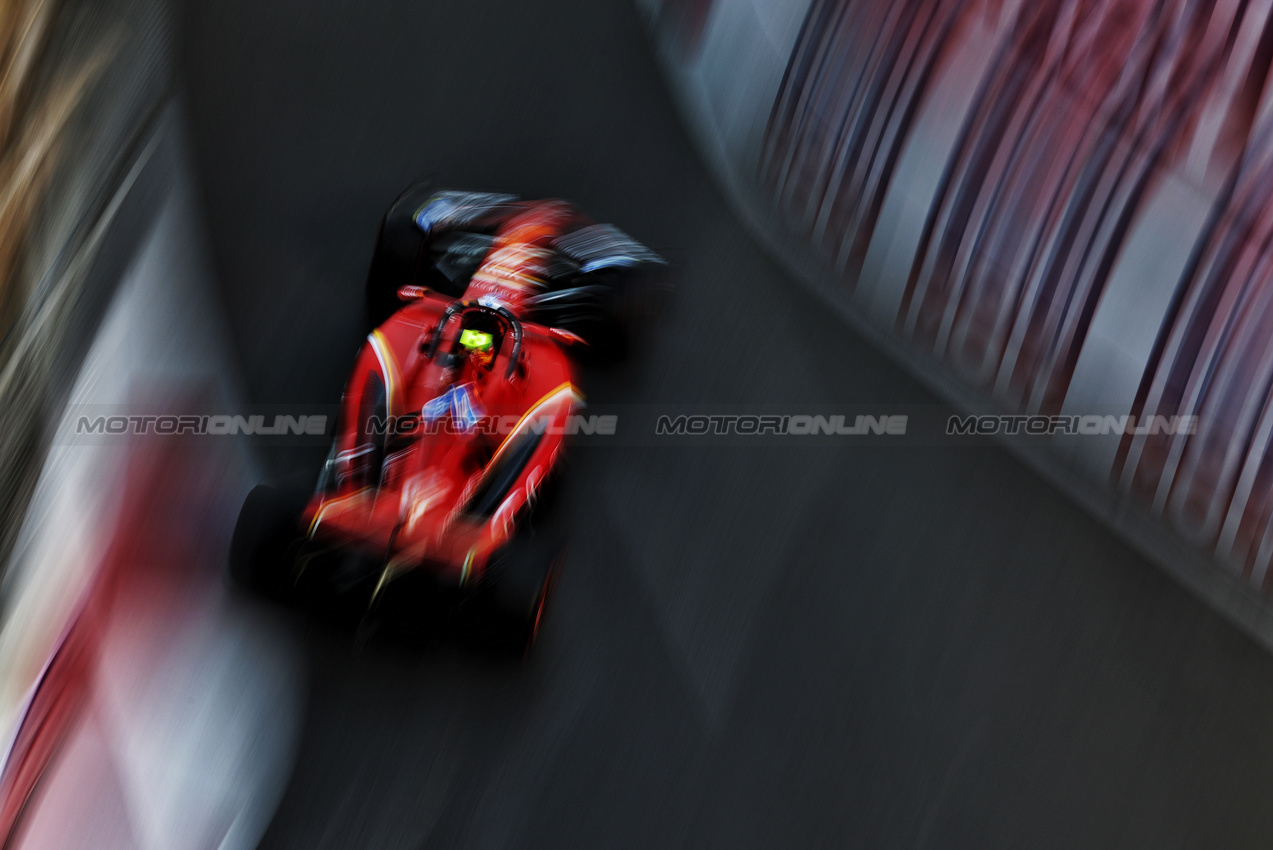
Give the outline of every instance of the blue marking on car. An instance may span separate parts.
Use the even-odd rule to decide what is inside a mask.
[[[450,387],[447,391],[426,403],[422,408],[421,415],[425,422],[432,422],[449,415],[457,428],[466,432],[475,427],[485,414],[470,389],[471,384],[463,384]]]

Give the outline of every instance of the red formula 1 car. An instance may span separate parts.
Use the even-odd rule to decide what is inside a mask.
[[[580,400],[574,358],[613,355],[621,345],[622,316],[636,269],[663,261],[612,226],[592,224],[562,200],[525,201],[506,195],[431,190],[416,186],[397,200],[382,221],[367,287],[368,308],[376,326],[359,354],[344,395],[336,440],[312,497],[299,510],[267,487],[254,489],[243,506],[231,550],[231,573],[244,583],[286,594],[304,587],[355,599],[364,612],[384,605],[400,586],[427,584],[434,599],[451,593],[445,611],[479,611],[483,629],[520,646],[534,640],[564,540],[542,517],[559,474],[569,421]],[[407,610],[407,617],[437,617],[438,607]]]

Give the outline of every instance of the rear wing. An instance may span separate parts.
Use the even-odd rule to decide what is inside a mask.
[[[510,211],[509,207],[520,199],[515,195],[458,191],[438,191],[413,216],[416,225],[426,234],[431,235],[439,231],[473,228],[484,229],[495,225]]]

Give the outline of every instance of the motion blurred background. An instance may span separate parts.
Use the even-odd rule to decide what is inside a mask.
[[[1273,612],[1266,596],[1273,510],[1268,183],[1273,10],[1263,2],[956,2],[952,0],[554,0],[550,3],[260,2],[31,0],[0,7],[0,507],[0,714],[6,734],[0,824],[11,847],[1123,847],[1266,846],[1273,824],[1264,800],[1273,784]],[[250,486],[267,478],[313,479],[325,446],[217,438],[82,439],[73,426],[86,413],[333,404],[363,336],[363,284],[380,214],[407,184],[428,173],[445,186],[570,198],[669,259],[675,295],[620,366],[586,375],[592,404],[916,411],[938,424],[954,413],[1199,417],[1197,433],[1020,440],[779,442],[625,440],[579,447],[572,462],[570,558],[540,644],[522,666],[494,665],[457,650],[359,642],[230,589],[221,577],[236,510]]]

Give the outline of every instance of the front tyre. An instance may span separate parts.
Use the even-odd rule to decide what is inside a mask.
[[[298,521],[308,499],[267,485],[257,485],[247,496],[241,509],[231,542],[228,569],[231,579],[244,588],[275,598],[282,596],[289,583],[291,563],[294,545],[301,537]]]
[[[542,530],[518,533],[490,564],[490,600],[493,616],[492,640],[498,645],[513,651],[527,652],[538,637],[551,596],[555,578],[564,560],[565,542],[557,536]]]

